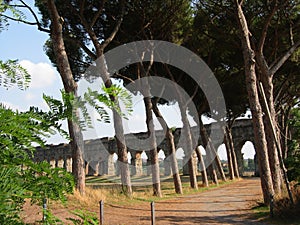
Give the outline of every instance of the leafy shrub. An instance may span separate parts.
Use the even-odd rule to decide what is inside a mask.
[[[46,137],[53,132],[55,128],[60,129],[57,125],[55,121],[51,120],[47,113],[40,112],[33,108],[26,112],[19,113],[0,105],[0,129],[1,127],[0,139],[0,224],[22,224],[19,214],[26,199],[30,198],[32,202],[42,205],[42,200],[46,198],[65,201],[65,195],[72,192],[74,187],[74,180],[71,174],[60,168],[51,168],[48,162],[34,163],[31,159],[32,155],[35,150],[34,144],[44,145],[43,137]]]

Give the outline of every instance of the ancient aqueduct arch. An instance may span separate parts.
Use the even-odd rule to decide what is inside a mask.
[[[117,150],[115,139],[110,137],[103,138],[85,141],[85,149],[86,171],[87,175],[112,175],[119,174],[115,168],[115,165],[113,157]],[[62,167],[68,169],[66,170],[72,172],[72,156],[71,149],[69,144],[61,144],[57,145],[47,145],[45,148],[37,147],[34,157],[35,162],[47,161],[54,167]],[[250,141],[254,144],[254,139],[252,121],[251,119],[240,119],[235,122],[232,131],[233,140],[238,163],[240,172],[241,174],[243,171],[243,155],[241,151],[245,142]],[[143,172],[141,155],[143,151],[142,146],[137,143],[133,143],[136,146],[140,146],[140,149],[136,150],[127,149],[131,155],[131,161],[132,169],[131,173],[135,175],[142,175]],[[164,132],[162,131],[156,131],[157,140],[162,140],[158,147],[159,150],[163,150],[166,157],[164,163],[165,171],[165,175],[171,175],[171,166],[167,159],[168,153],[164,136]],[[138,133],[133,135],[138,137],[138,139],[134,139],[135,142],[140,139],[145,139],[148,135],[145,133]],[[132,135],[126,135],[126,143],[133,142]],[[180,135],[180,129],[176,129],[174,135],[175,141]],[[205,125],[208,131],[210,131],[212,125]],[[216,149],[223,143],[222,142],[215,144]],[[199,141],[198,145],[201,145],[201,141]],[[176,146],[178,150],[181,146]],[[132,143],[128,145],[133,146]],[[148,155],[150,153],[144,152]]]

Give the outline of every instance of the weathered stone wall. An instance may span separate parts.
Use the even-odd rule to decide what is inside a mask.
[[[86,171],[87,175],[104,175],[102,174],[112,175],[119,174],[118,169],[114,162],[113,154],[118,152],[115,139],[111,137],[97,139],[84,141],[85,147],[84,158],[86,162]],[[71,149],[69,144],[61,144],[57,145],[49,145],[44,148],[38,147],[34,157],[34,161],[47,161],[54,167],[62,167],[71,172],[72,170],[72,156]],[[253,137],[254,137],[253,132],[252,121],[247,119],[242,120],[237,120],[232,129],[232,134],[236,153],[240,171],[242,173],[243,157],[241,150],[246,141],[252,141],[254,144]],[[147,133],[145,132],[134,134],[126,134],[125,137],[128,150],[131,154],[132,157],[131,162],[131,173],[134,175],[142,175],[143,173],[141,153],[146,149],[142,149],[145,145],[144,140],[147,139]],[[171,175],[171,166],[168,157],[169,154],[165,138],[164,131],[160,130],[161,131],[156,131],[156,135],[159,149],[163,150],[166,157],[164,164],[165,175]],[[209,125],[205,125],[208,133],[212,135],[216,149],[222,144],[223,138],[223,130],[210,123]],[[184,141],[181,136],[181,129],[179,128],[174,131],[174,137],[176,148],[182,148],[184,151]],[[191,129],[195,137],[199,136],[199,130],[196,126]],[[148,155],[148,160],[147,164],[150,164],[149,150],[144,152]],[[202,145],[201,139],[199,137],[198,145]],[[186,164],[187,159],[183,158],[183,164]],[[193,156],[193,157],[196,162],[197,158]],[[147,171],[148,176],[151,171]]]

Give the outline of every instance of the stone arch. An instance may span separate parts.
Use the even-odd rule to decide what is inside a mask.
[[[130,158],[131,170],[131,175],[141,176],[143,173],[143,166],[142,155],[142,151],[141,151],[132,150],[128,152],[128,156],[130,152],[130,154],[131,160]],[[128,157],[128,163],[129,161],[129,155]]]
[[[59,156],[58,160],[57,161],[57,167],[60,168],[64,168],[64,161],[62,156]]]
[[[256,153],[254,145],[251,141],[246,141],[241,150],[243,156],[244,162],[244,174],[242,175],[251,176],[256,174],[257,166],[255,162],[255,157]]]
[[[55,168],[56,166],[56,161],[54,157],[51,157],[49,163],[52,168]]]

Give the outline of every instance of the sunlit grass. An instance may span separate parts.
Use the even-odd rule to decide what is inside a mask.
[[[131,198],[127,197],[123,194],[120,182],[119,177],[115,176],[101,176],[97,177],[87,177],[86,182],[87,186],[91,188],[100,192],[105,191],[105,198],[109,200],[110,203],[121,205],[126,204],[132,204],[142,202],[160,201],[166,199],[183,196],[175,193],[173,180],[172,176],[167,177],[163,177],[161,182],[162,198],[160,198],[153,196],[151,180],[151,176],[137,176],[132,177],[131,181],[133,185],[133,195]],[[192,189],[190,186],[189,176],[181,176],[182,185],[183,191],[183,195],[197,194],[206,190],[219,187],[211,182],[209,187],[204,187],[200,184],[202,183],[201,176],[197,176],[198,184],[199,187],[198,190]],[[220,181],[219,186],[223,186],[231,183],[236,181],[229,181],[224,182]]]

